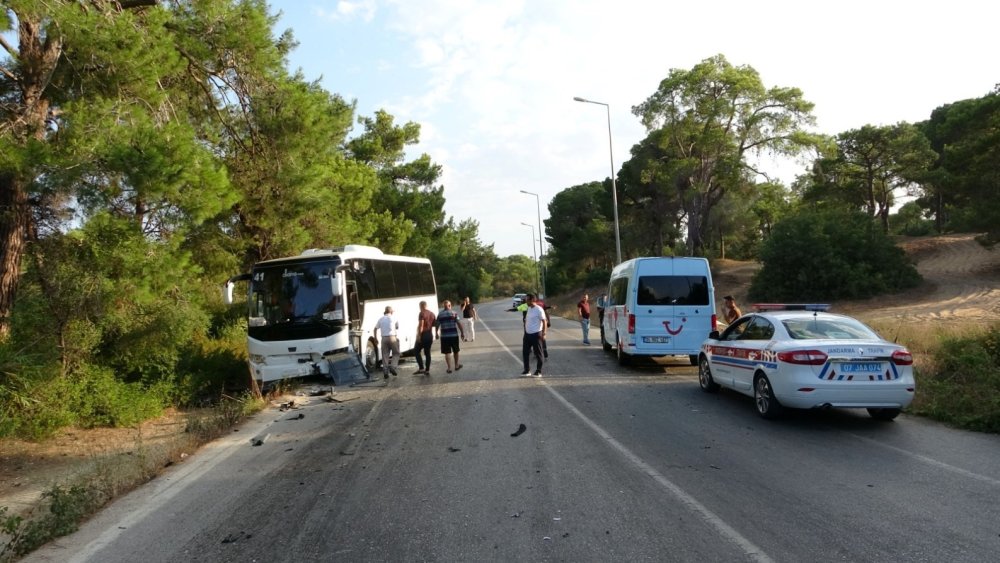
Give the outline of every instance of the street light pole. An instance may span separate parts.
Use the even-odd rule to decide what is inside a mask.
[[[524,190],[520,190],[520,192],[526,194],[534,196],[536,199],[536,205],[538,216],[539,248],[539,266],[541,274],[541,281],[542,285],[540,289],[540,297],[543,297],[546,291],[545,282],[544,248],[543,244],[544,234],[540,213],[540,198],[538,194]]]
[[[611,132],[610,111],[609,104],[601,102],[590,100],[580,97],[574,97],[573,99],[579,102],[596,104],[605,106],[607,111],[607,115],[609,138],[609,152],[611,164],[612,195],[613,199],[613,211],[617,262],[621,263],[622,260],[618,211],[618,207],[616,183],[616,176],[613,157],[613,149]]]
[[[531,228],[532,235],[531,242],[533,254],[533,258],[536,264],[536,280],[534,281],[539,281],[540,277],[540,269],[539,264],[537,259],[537,255],[535,245],[535,235],[534,233],[535,229],[534,225],[528,223],[522,222],[521,224],[530,228]]]

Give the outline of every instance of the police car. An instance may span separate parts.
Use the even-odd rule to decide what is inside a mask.
[[[850,317],[826,312],[830,306],[818,304],[756,304],[754,312],[745,314],[719,334],[715,331],[703,342],[699,356],[699,382],[703,391],[711,393],[723,386],[752,397],[759,415],[769,419],[780,415],[784,408],[866,408],[873,419],[892,420],[913,401],[915,389],[912,355],[905,347],[885,340],[861,322]]]

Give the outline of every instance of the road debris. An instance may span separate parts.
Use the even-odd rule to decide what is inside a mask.
[[[343,399],[339,399],[332,396],[327,396],[325,400],[328,402],[339,403],[343,403],[360,398],[357,396],[350,397]]]
[[[249,539],[254,536],[241,531],[237,534],[230,534],[225,537],[222,541],[223,544],[234,543],[241,539]]]
[[[511,434],[511,437],[516,437],[522,434],[526,431],[527,428],[525,424],[521,423],[518,428],[518,430]]]
[[[252,446],[261,446],[270,438],[271,434],[269,433],[261,437],[255,437],[250,440]]]

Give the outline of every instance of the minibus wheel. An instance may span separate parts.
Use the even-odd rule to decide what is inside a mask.
[[[618,344],[616,353],[617,357],[618,364],[622,366],[628,366],[631,362],[631,357],[623,351],[624,344],[620,337],[617,340]]]

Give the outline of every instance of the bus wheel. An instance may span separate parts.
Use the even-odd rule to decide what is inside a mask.
[[[364,363],[367,371],[372,372],[379,366],[378,349],[373,341],[368,341],[365,350]]]

